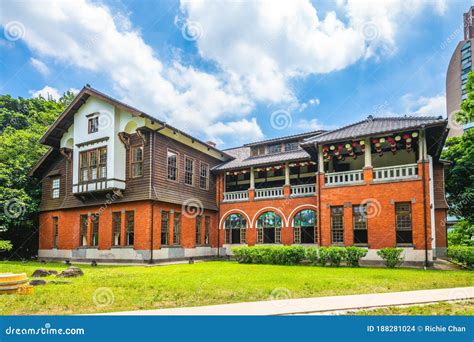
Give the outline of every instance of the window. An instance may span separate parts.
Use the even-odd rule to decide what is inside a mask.
[[[107,147],[102,147],[96,149],[80,152],[80,160],[79,164],[80,170],[80,182],[86,182],[90,180],[105,179],[107,176]]]
[[[396,240],[397,244],[412,244],[412,230],[411,207],[411,202],[402,202],[400,203],[395,203],[396,225]]]
[[[58,248],[58,217],[53,217],[53,248]]]
[[[196,232],[196,236],[195,234],[196,240],[195,238],[196,245],[200,245],[201,243],[201,238],[202,220],[202,216],[198,215],[200,216],[196,216],[196,228],[195,226]]]
[[[281,144],[276,144],[272,145],[268,145],[267,148],[267,152],[268,154],[277,153],[281,152]]]
[[[335,244],[343,244],[344,242],[344,232],[343,213],[344,209],[341,205],[337,207],[331,207],[331,227],[332,243]]]
[[[247,224],[246,220],[242,214],[230,214],[226,219],[224,224],[225,232],[225,244],[235,244],[246,243],[246,232]]]
[[[167,211],[162,211],[161,230],[161,245],[168,245],[169,227],[169,212]]]
[[[299,143],[297,142],[287,142],[289,143],[285,143],[285,151],[293,151],[298,149]]]
[[[180,238],[181,220],[181,214],[175,211],[174,216],[173,237],[173,244],[178,245],[180,244]]]
[[[257,223],[257,243],[280,243],[281,239],[281,232],[282,222],[281,217],[277,214],[273,212],[266,212],[259,216]]]
[[[168,150],[167,155],[167,176],[169,180],[177,181],[177,174],[178,170],[177,165],[177,153]]]
[[[126,234],[126,242],[125,242],[127,246],[133,246],[134,244],[134,211],[127,211],[125,212]]]
[[[316,226],[317,228],[316,213],[314,210],[303,210],[296,214],[293,221],[294,231],[294,243],[315,243],[317,239],[317,233]]]
[[[186,157],[185,160],[185,178],[184,180],[185,184],[189,185],[193,185],[193,181],[194,163],[193,159]]]
[[[83,246],[87,246],[87,241],[88,221],[88,215],[80,215],[80,245]]]
[[[206,244],[206,245],[210,243],[210,218],[209,216],[205,216],[205,221],[204,238],[204,244]]]
[[[265,153],[265,146],[259,146],[255,147],[252,147],[251,150],[251,156],[255,156],[264,155]]]
[[[92,215],[92,227],[91,242],[91,246],[95,246],[94,247],[98,246],[99,238],[99,214],[96,214]]]
[[[120,246],[121,226],[121,212],[113,212],[112,215],[112,245],[115,246]]]
[[[207,191],[209,184],[209,165],[201,162],[200,165],[200,173],[199,184],[201,189],[206,189]]]
[[[89,134],[93,133],[98,132],[99,124],[99,120],[98,116],[96,116],[92,118],[89,118],[88,123],[88,132]]]
[[[143,176],[143,146],[135,146],[131,148],[131,174],[132,178],[140,177]]]
[[[367,218],[367,205],[360,205],[358,206],[353,206],[353,218],[354,240],[354,244],[364,244],[364,245],[368,243]]]
[[[52,179],[52,198],[55,199],[60,197],[60,177],[56,177]]]

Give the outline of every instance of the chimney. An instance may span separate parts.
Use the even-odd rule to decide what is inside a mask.
[[[207,141],[206,143],[211,146],[215,148],[216,147],[216,143],[212,141]]]
[[[469,10],[463,15],[464,25],[464,40],[470,39],[474,38],[474,6],[471,6]]]

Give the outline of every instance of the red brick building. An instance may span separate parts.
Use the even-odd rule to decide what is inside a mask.
[[[399,246],[404,248],[406,261],[429,262],[437,255],[442,255],[446,247],[445,221],[447,205],[444,197],[443,162],[438,159],[447,134],[446,120],[434,117],[371,118],[333,131],[318,131],[268,140],[222,151],[210,143],[203,142],[149,115],[86,86],[46,133],[41,142],[51,147],[31,173],[42,180],[43,194],[40,210],[40,237],[39,256],[44,259],[153,262],[193,257],[200,258],[231,254],[231,246],[266,244],[286,245],[299,244],[310,246],[359,245],[369,249],[366,261],[378,261],[376,251],[381,248]]]

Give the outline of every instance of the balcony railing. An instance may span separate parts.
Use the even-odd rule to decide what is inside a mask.
[[[329,186],[334,185],[339,185],[354,184],[363,183],[363,171],[361,170],[355,170],[357,171],[337,172],[333,173],[329,173],[325,175],[325,185]]]
[[[224,202],[229,202],[244,201],[248,200],[248,192],[246,189],[245,191],[225,192],[224,195]]]
[[[297,185],[291,186],[291,197],[297,197],[314,196],[316,192],[316,188],[315,184],[305,184],[303,185]]]
[[[407,165],[403,165],[387,167],[373,168],[373,177],[374,181],[381,181],[394,180],[418,178],[418,164],[409,164]]]
[[[284,196],[282,187],[278,187],[276,188],[256,189],[255,192],[255,199],[260,199],[277,198],[281,198]]]

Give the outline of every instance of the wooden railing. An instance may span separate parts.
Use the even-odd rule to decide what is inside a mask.
[[[418,164],[406,164],[408,165],[403,165],[387,167],[373,168],[373,177],[374,181],[378,181],[395,180],[403,179],[418,178]]]
[[[291,197],[299,197],[310,196],[314,196],[316,192],[316,185],[314,184],[306,184],[302,185],[297,185],[291,186]]]
[[[259,199],[276,198],[280,198],[284,196],[282,187],[279,187],[275,188],[255,189],[255,199]]]
[[[355,170],[357,171],[337,172],[333,173],[329,173],[325,175],[325,186],[353,184],[362,183],[363,183],[363,171],[361,170]]]
[[[228,202],[245,201],[249,199],[247,190],[243,191],[227,192],[224,193],[224,202]]]

